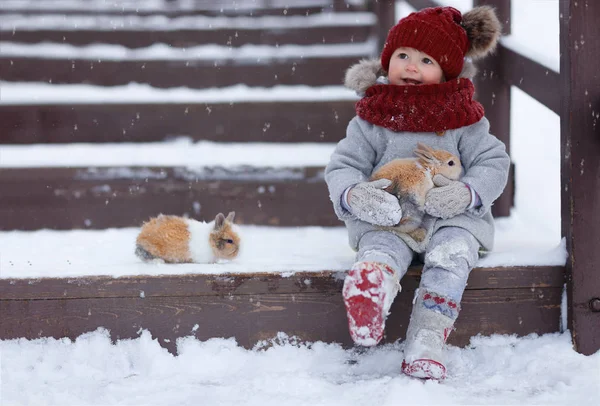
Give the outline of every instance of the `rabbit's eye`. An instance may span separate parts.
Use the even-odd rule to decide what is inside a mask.
[[[230,244],[234,243],[233,242],[233,240],[231,239],[227,239],[226,242]]]
[[[448,166],[454,166],[454,161],[452,160],[448,162]]]

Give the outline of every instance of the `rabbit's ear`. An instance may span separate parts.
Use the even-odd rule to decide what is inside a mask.
[[[233,211],[229,212],[226,218],[226,222],[227,221],[231,223],[233,223],[235,215],[235,213],[236,212]]]
[[[220,230],[223,226],[224,225],[225,217],[222,213],[218,213],[215,219],[214,229],[216,230]]]
[[[417,157],[424,160],[425,161],[435,163],[433,162],[437,162],[437,159],[433,150],[428,146],[424,144],[418,142],[417,147],[414,152]]]

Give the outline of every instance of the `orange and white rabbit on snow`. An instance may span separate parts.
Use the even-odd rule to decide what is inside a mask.
[[[238,227],[233,223],[235,212],[230,212],[226,218],[221,212],[216,216],[214,221],[207,223],[183,217],[170,215],[159,215],[144,223],[137,238],[135,254],[144,262],[157,261],[163,261],[167,263],[213,263],[223,259],[230,260],[237,257],[240,247],[240,239]]]
[[[420,227],[423,221],[425,200],[428,191],[434,188],[433,177],[438,174],[442,175],[451,180],[459,180],[461,173],[461,162],[457,156],[445,150],[435,150],[419,142],[414,152],[417,158],[407,158],[395,159],[384,165],[372,175],[371,180],[390,179],[393,183],[384,190],[398,197],[402,212],[402,218],[397,226],[391,227],[399,232],[408,234],[417,241],[422,241],[426,235],[426,230]]]

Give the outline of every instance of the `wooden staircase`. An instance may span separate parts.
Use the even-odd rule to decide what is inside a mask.
[[[361,58],[376,55],[377,18],[368,4],[311,0],[290,8],[275,0],[236,2],[237,6],[217,9],[208,1],[182,2],[165,0],[160,8],[144,8],[131,1],[93,2],[70,0],[58,8],[49,1],[11,0],[0,6],[0,24],[3,43],[0,59],[0,77],[6,88],[44,82],[63,92],[62,84],[102,86],[125,100],[129,82],[142,83],[156,90],[223,88],[238,85],[274,89],[283,86],[340,87],[345,69]],[[114,339],[138,336],[140,327],[149,329],[169,351],[175,351],[175,338],[188,334],[199,320],[202,327],[196,337],[234,336],[247,347],[282,330],[306,340],[327,340],[350,344],[341,295],[342,273],[323,269],[322,273],[298,274],[289,278],[276,274],[162,277],[40,279],[0,279],[0,339],[47,336],[72,338],[101,326],[110,328]],[[341,226],[334,214],[323,178],[323,167],[283,168],[227,166],[191,171],[182,167],[153,167],[1,168],[0,173],[0,230],[20,230],[131,227],[160,212],[209,219],[218,211],[235,210],[240,223],[281,226]],[[58,98],[0,103],[0,143],[5,144],[38,145],[85,143],[159,143],[176,134],[198,141],[288,143],[334,143],[344,137],[347,124],[354,114],[353,97],[250,101],[115,101],[71,102]],[[463,346],[473,334],[550,332],[558,330],[564,269],[560,267],[480,268],[474,270],[464,297],[464,313],[452,342]],[[389,324],[388,341],[403,337],[419,272],[413,267],[403,282],[404,291],[396,301]],[[259,192],[266,181],[275,186],[276,194]],[[212,58],[216,45],[225,57]],[[122,57],[104,58],[103,53]]]

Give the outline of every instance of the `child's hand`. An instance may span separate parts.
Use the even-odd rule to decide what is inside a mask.
[[[458,181],[453,181],[441,175],[436,175],[433,179],[434,184],[437,186],[429,191],[426,196],[425,206],[424,211],[432,216],[444,219],[447,219],[463,213],[469,207],[472,198],[470,189],[465,183]]]
[[[393,226],[399,223],[402,216],[402,212],[397,197],[383,190],[393,182],[387,179],[380,179],[372,182],[363,182],[352,187],[348,193],[348,203],[351,209],[351,213],[361,220],[374,225],[385,226]]]

